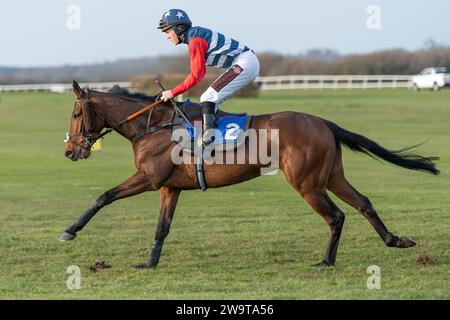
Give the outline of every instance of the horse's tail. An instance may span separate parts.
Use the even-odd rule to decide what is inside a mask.
[[[436,164],[432,160],[438,160],[440,157],[425,157],[415,154],[405,152],[417,146],[410,147],[400,150],[394,151],[388,150],[368,138],[356,133],[351,132],[340,127],[336,124],[330,121],[325,120],[325,123],[332,132],[338,145],[342,143],[354,152],[361,152],[373,157],[375,156],[397,165],[408,169],[422,171],[431,173],[438,175],[440,171],[436,168]]]

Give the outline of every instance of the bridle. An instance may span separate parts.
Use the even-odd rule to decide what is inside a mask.
[[[80,132],[73,135],[66,134],[66,140],[63,142],[67,142],[69,141],[73,144],[87,151],[92,148],[96,141],[102,137],[102,134],[94,134],[87,132],[85,123],[82,124]],[[81,99],[79,98],[74,102],[78,103],[82,102],[87,105],[88,104],[94,104],[89,98],[89,90],[85,90],[85,98]],[[103,116],[99,113],[97,109],[92,107],[91,109],[95,112],[96,116],[100,118],[104,122]],[[79,137],[83,138],[84,144],[79,144],[74,138]],[[81,113],[86,111],[87,107],[85,107],[83,111],[83,107]]]
[[[107,129],[101,133],[95,134],[86,131],[86,125],[84,122],[79,133],[72,135],[66,134],[66,138],[65,143],[69,141],[73,144],[81,148],[86,151],[89,151],[99,139],[103,139],[105,135],[106,135],[117,129],[122,125],[132,119],[137,115],[143,112],[147,108],[154,106],[150,111],[147,122],[147,128],[134,134],[128,139],[132,142],[145,135],[157,132],[163,129],[173,128],[173,126],[179,124],[174,122],[175,115],[179,110],[176,105],[170,121],[161,124],[157,124],[150,126],[152,116],[156,106],[162,102],[156,95],[155,103],[142,109],[134,114],[128,117],[115,126]],[[90,110],[93,110],[98,118],[104,123],[106,123],[100,112],[93,106],[95,104],[89,98],[89,90],[85,90],[85,97],[82,99],[78,98],[75,103],[83,102],[86,107],[86,103],[91,105]],[[75,139],[76,137],[80,137],[84,139],[84,144],[79,144]],[[85,112],[87,108],[85,107],[82,111]]]

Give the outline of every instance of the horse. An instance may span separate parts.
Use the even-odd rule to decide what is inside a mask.
[[[61,241],[73,240],[99,210],[115,201],[149,191],[160,191],[160,212],[154,241],[149,258],[145,263],[136,265],[137,268],[156,268],[159,262],[164,241],[168,235],[181,190],[200,189],[192,163],[175,164],[171,159],[171,152],[177,143],[170,138],[176,111],[169,102],[160,103],[158,107],[120,125],[120,121],[149,103],[156,101],[158,97],[130,93],[124,89],[114,93],[100,92],[81,87],[74,80],[73,90],[76,97],[65,147],[65,156],[73,161],[86,159],[90,156],[93,143],[105,128],[113,128],[116,132],[132,142],[136,172],[121,184],[103,193],[85,213],[59,237]],[[355,189],[345,177],[342,156],[342,144],[355,152],[360,152],[405,168],[439,175],[435,161],[439,157],[425,157],[409,152],[413,147],[393,151],[364,136],[347,130],[330,121],[313,115],[296,112],[285,111],[252,116],[251,129],[279,130],[279,168],[284,174],[287,181],[309,205],[316,212],[325,220],[330,231],[324,258],[316,266],[334,266],[345,215],[329,197],[328,190],[354,208],[369,221],[384,243],[389,247],[402,248],[413,247],[417,243],[405,236],[397,236],[388,230],[369,199]],[[265,164],[259,162],[251,164],[205,164],[204,173],[209,188],[217,188],[242,182],[258,177]],[[135,138],[137,132],[144,132],[148,133]]]

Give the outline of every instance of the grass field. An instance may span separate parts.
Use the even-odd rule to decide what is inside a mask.
[[[64,158],[63,140],[68,129],[74,98],[72,94],[30,93],[0,94],[0,299],[351,299],[450,299],[450,174],[450,91],[413,93],[406,90],[302,91],[265,92],[257,99],[232,99],[222,107],[230,111],[245,110],[254,114],[289,110],[307,112],[327,118],[350,130],[363,134],[392,149],[427,141],[416,150],[419,154],[441,156],[438,166],[442,173],[437,177],[384,164],[363,155],[344,150],[344,162],[347,177],[358,190],[369,197],[390,230],[398,234],[409,236],[419,243],[416,247],[404,250],[387,248],[366,220],[350,207],[333,197],[347,215],[335,268],[317,268],[309,266],[323,258],[328,228],[320,216],[312,211],[286,182],[283,174],[262,177],[245,183],[220,189],[183,192],[157,270],[136,270],[132,266],[147,260],[159,213],[159,193],[153,192],[122,200],[105,207],[72,242],[60,243],[57,237],[103,192],[121,182],[135,171],[130,144],[115,133],[103,140],[103,149],[88,160],[74,163]],[[81,267],[81,289],[72,291],[66,287],[67,269],[71,264]],[[381,268],[381,290],[370,290],[366,287],[367,269],[372,264]],[[89,270],[100,259],[113,267],[93,273]]]

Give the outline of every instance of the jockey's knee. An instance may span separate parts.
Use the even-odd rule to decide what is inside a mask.
[[[213,88],[209,87],[201,96],[200,98],[200,102],[209,102],[216,103],[217,106],[220,103],[219,98],[219,94]]]

